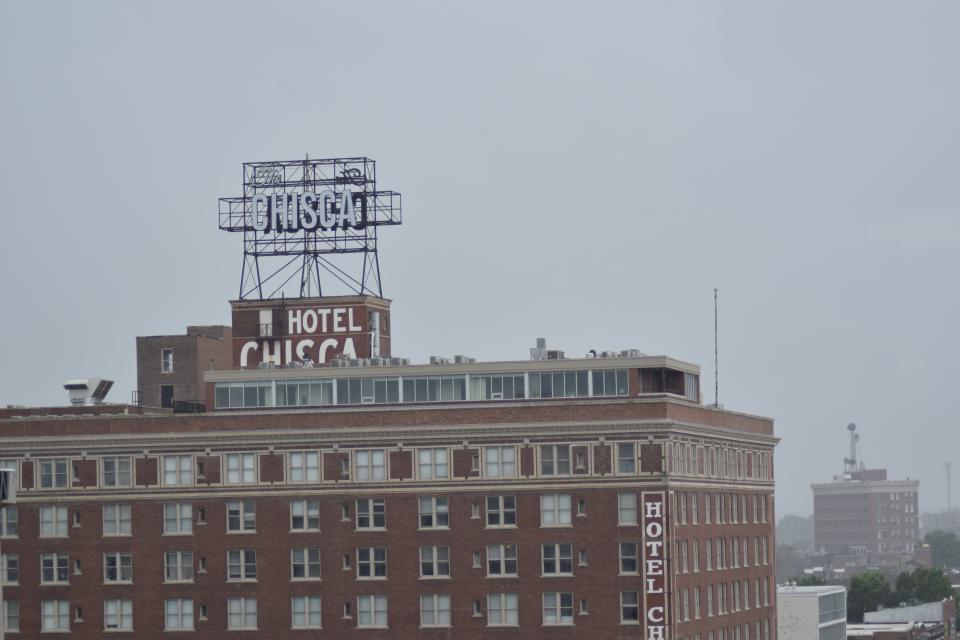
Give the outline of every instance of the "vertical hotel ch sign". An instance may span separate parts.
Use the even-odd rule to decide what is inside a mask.
[[[641,496],[643,520],[643,602],[645,634],[646,640],[663,640],[667,638],[667,618],[666,573],[665,496],[665,492],[643,492]]]

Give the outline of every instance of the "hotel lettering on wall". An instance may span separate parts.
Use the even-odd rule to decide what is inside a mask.
[[[665,492],[644,492],[641,497],[643,533],[643,603],[645,636],[646,640],[663,640],[667,638],[668,613],[667,593],[666,542]]]

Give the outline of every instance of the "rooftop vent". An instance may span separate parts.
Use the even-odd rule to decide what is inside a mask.
[[[113,385],[113,381],[96,378],[85,378],[83,379],[71,379],[66,381],[64,388],[68,393],[69,398],[72,405],[91,405],[102,404],[106,396]]]

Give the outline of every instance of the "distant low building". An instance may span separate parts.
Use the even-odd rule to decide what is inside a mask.
[[[910,606],[887,608],[872,612],[864,612],[864,624],[917,623],[923,623],[925,631],[939,631],[938,635],[930,636],[950,640],[957,640],[956,619],[957,611],[955,598],[951,597],[943,600]]]
[[[918,624],[910,623],[888,623],[886,624],[852,624],[847,626],[847,639],[854,639],[868,638],[876,640],[920,640],[921,636],[918,634],[921,630]]]
[[[929,533],[938,530],[960,534],[960,509],[955,508],[932,513],[925,513],[921,515],[921,535],[924,536]]]
[[[781,640],[842,640],[846,638],[847,618],[846,588],[838,586],[798,586],[790,584],[777,587],[777,637]]]

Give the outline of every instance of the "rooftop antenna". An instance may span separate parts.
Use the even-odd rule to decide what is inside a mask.
[[[844,458],[844,474],[852,473],[857,471],[857,444],[859,440],[859,436],[856,432],[856,424],[851,422],[847,425],[847,429],[850,435],[850,446],[849,457]]]
[[[951,469],[952,465],[949,461],[944,463],[945,472],[946,476],[947,488],[947,511],[951,510],[952,506],[951,497]]]
[[[715,380],[715,398],[714,407],[719,407],[718,384],[718,289],[714,287],[714,332]]]

